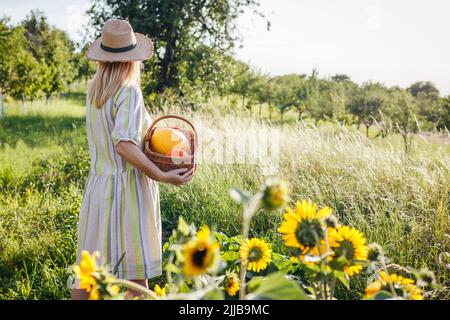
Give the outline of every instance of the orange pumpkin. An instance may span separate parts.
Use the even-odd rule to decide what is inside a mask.
[[[153,151],[164,155],[171,154],[173,150],[181,150],[188,154],[190,153],[189,141],[185,135],[180,131],[172,128],[165,127],[167,128],[156,128],[153,133],[151,138],[150,145]]]

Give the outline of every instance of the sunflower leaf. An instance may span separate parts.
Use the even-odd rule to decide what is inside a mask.
[[[329,266],[333,269],[342,271],[347,264],[348,266],[348,262],[349,262],[344,256],[340,256],[340,257],[332,259],[329,263]]]
[[[280,272],[271,274],[262,280],[258,279],[259,285],[253,293],[247,295],[247,299],[252,300],[308,300],[308,297],[298,283],[294,281],[287,279],[284,273]],[[249,284],[252,282],[250,280]]]
[[[250,194],[245,191],[239,189],[235,187],[233,187],[230,191],[230,195],[234,201],[235,200],[238,204],[247,204],[251,197]]]
[[[181,234],[185,236],[189,235],[190,231],[189,225],[188,225],[184,219],[180,216],[178,222],[178,230]]]
[[[392,299],[393,297],[393,296],[390,292],[382,290],[383,291],[378,292],[373,298],[375,300],[381,300]]]
[[[173,264],[171,263],[170,263],[166,265],[166,271],[169,272],[173,273],[177,273],[177,274],[181,272],[180,268],[179,268]]]
[[[302,265],[303,270],[305,270],[305,272],[309,274],[310,273],[319,273],[320,271],[320,267],[318,265],[312,264],[306,264]]]
[[[334,271],[333,274],[336,279],[338,279],[347,289],[351,288],[349,286],[349,280],[345,273],[346,272],[340,271]]]
[[[222,300],[224,299],[224,295],[223,291],[217,288],[214,289],[206,293],[203,297],[204,300]]]
[[[257,290],[261,284],[264,279],[264,277],[260,276],[255,276],[249,281],[248,282],[246,286],[248,291],[249,292],[253,292]]]
[[[123,258],[124,259],[126,252],[124,252],[116,264],[113,269],[113,273],[114,275],[118,274],[119,267],[122,262]]]
[[[224,253],[223,253],[221,257],[224,261],[233,261],[239,259],[239,252],[232,251],[228,251]]]

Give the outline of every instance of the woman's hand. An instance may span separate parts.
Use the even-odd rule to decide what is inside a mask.
[[[160,174],[159,181],[163,182],[178,186],[187,184],[188,183],[192,180],[194,170],[192,169],[188,170],[187,168],[182,168],[180,169],[176,169]]]

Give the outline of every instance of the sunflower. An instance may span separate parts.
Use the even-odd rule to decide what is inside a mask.
[[[166,288],[165,286],[161,288],[157,283],[156,285],[155,285],[153,290],[156,294],[157,295],[161,297],[164,297],[166,294]]]
[[[303,249],[296,252],[292,252],[290,259],[293,263],[306,264],[313,264],[318,263],[321,259],[327,252],[327,247],[325,241],[321,239],[320,246],[308,247],[303,248]],[[330,227],[326,229],[328,235],[328,239],[332,238],[330,234],[336,231]],[[332,257],[328,255],[327,261],[331,261]],[[331,271],[330,267],[326,268]]]
[[[116,283],[116,277],[109,272],[105,267],[97,265],[97,259],[101,256],[97,250],[91,256],[88,251],[84,250],[83,249],[80,264],[73,267],[73,270],[79,280],[79,288],[85,290],[89,293],[89,300],[109,299],[113,299],[117,298],[120,292],[120,288]]]
[[[254,238],[250,239],[246,239],[242,245],[240,249],[240,256],[243,261],[248,263],[247,269],[256,272],[258,272],[265,269],[271,260],[272,251],[269,247],[267,243],[260,239]]]
[[[224,283],[224,288],[225,290],[229,296],[233,296],[237,293],[240,288],[239,280],[236,274],[235,273],[231,273],[226,276]]]
[[[277,209],[283,207],[289,200],[289,187],[287,183],[283,180],[273,179],[275,180],[270,180],[266,182],[266,186],[263,192],[262,202],[266,208],[271,209]]]
[[[96,300],[99,298],[99,295],[97,287],[97,280],[93,273],[97,270],[96,258],[99,257],[99,252],[94,252],[91,256],[88,251],[84,250],[82,252],[82,257],[78,266],[74,266],[73,270],[80,281],[80,289],[83,289],[90,293],[89,299]]]
[[[212,236],[209,227],[205,226],[198,232],[195,240],[191,241],[184,245],[183,251],[185,259],[184,264],[183,273],[187,276],[198,276],[205,272],[209,269],[215,264],[216,258],[218,255],[218,244]]]
[[[401,276],[396,274],[392,274],[388,276],[385,272],[381,271],[379,280],[369,284],[365,290],[365,298],[369,299],[372,298],[381,291],[389,291],[391,290],[389,282],[391,282],[397,295],[406,299],[417,300],[424,300],[420,289],[415,286],[414,280],[407,278]]]
[[[357,263],[360,261],[366,261],[368,257],[368,249],[364,235],[359,231],[357,229],[346,226],[341,226],[330,233],[329,244],[334,253],[334,258],[344,256],[348,262],[346,266],[344,266],[344,271],[349,277],[357,274],[362,270],[363,266]]]
[[[283,234],[283,239],[287,247],[298,249],[300,252],[299,257],[303,262],[306,254],[318,254],[317,244],[319,243],[323,244],[324,233],[325,229],[325,219],[331,217],[332,209],[328,207],[324,207],[318,210],[317,209],[317,203],[313,203],[310,201],[303,200],[302,202],[297,201],[295,207],[295,211],[290,208],[289,207],[284,215],[284,219],[277,231]]]

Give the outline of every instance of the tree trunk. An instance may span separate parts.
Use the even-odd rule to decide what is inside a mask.
[[[269,103],[269,119],[271,122],[272,118],[272,109]]]
[[[50,93],[46,93],[46,105],[48,105],[51,95]]]
[[[262,120],[262,105],[263,104],[259,103],[259,119]]]
[[[86,59],[86,67],[85,82],[85,87],[87,88],[89,73],[89,60]]]
[[[407,134],[402,134],[403,139],[404,143],[404,148],[405,154],[408,154],[409,153],[409,149],[408,140],[407,138],[408,134],[406,133]]]
[[[5,113],[4,100],[4,96],[1,90],[0,91],[1,106],[2,122],[5,122]]]
[[[160,67],[160,71],[158,77],[158,81],[157,90],[162,93],[166,88],[172,88],[179,92],[179,76],[177,66],[177,59],[176,46],[177,38],[176,31],[172,25],[167,32],[165,36],[166,43],[164,57],[159,63]]]
[[[282,110],[281,115],[281,122],[283,122],[283,117],[284,113]]]
[[[22,94],[23,110],[23,111],[25,114],[27,110],[26,107],[26,95],[24,94]]]
[[[369,138],[369,132],[370,125],[368,126],[367,124],[366,127],[366,137]]]
[[[302,114],[303,112],[302,111],[298,111],[298,121],[302,121]]]

